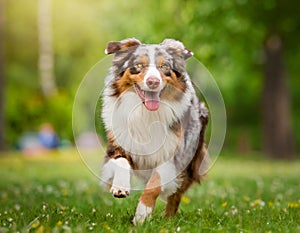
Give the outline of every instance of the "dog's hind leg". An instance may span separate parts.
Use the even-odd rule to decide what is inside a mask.
[[[188,174],[183,174],[182,177],[183,181],[180,188],[173,194],[168,197],[167,200],[167,204],[165,213],[165,217],[170,217],[175,216],[178,210],[181,200],[182,196],[191,185],[193,182],[193,180],[186,175]]]
[[[165,214],[166,217],[170,217],[175,216],[178,210],[179,205],[181,201],[182,193],[180,193],[176,192],[176,193],[168,197],[167,202],[167,204]]]

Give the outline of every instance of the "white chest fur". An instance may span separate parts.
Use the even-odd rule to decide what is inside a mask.
[[[111,131],[115,138],[116,143],[128,152],[130,153],[134,162],[138,169],[151,169],[156,167],[164,162],[173,158],[175,150],[180,142],[180,140],[170,128],[170,126],[180,118],[188,106],[186,103],[180,103],[172,104],[162,101],[158,110],[156,111],[151,111],[147,110],[135,92],[128,91],[118,98],[112,97],[109,94],[109,89],[107,89],[104,94],[104,102],[102,116],[107,130]],[[186,98],[182,98],[182,101],[186,101]]]

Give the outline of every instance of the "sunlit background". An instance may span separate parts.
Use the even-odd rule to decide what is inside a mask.
[[[19,0],[1,0],[1,68],[0,141],[1,149],[19,149],[21,136],[33,132],[38,132],[45,123],[52,125],[60,140],[60,146],[68,146],[74,143],[72,132],[72,105],[77,88],[88,70],[97,62],[105,57],[104,50],[108,41],[134,37],[145,43],[159,43],[165,38],[174,38],[182,41],[211,72],[219,86],[225,101],[228,119],[228,126],[224,150],[238,152],[242,154],[256,152],[275,158],[295,158],[300,142],[299,103],[300,105],[298,78],[300,70],[299,64],[300,54],[299,37],[300,21],[296,0],[294,5],[283,1],[249,1],[245,0],[227,1],[203,1],[189,0],[141,1],[133,0],[129,1],[69,0],[26,0],[26,2]]]

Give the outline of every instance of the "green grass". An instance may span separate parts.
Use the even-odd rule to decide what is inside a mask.
[[[258,159],[220,157],[210,172],[208,177],[202,185],[195,185],[183,198],[178,215],[174,218],[164,219],[164,207],[165,203],[159,200],[152,217],[143,224],[136,227],[131,224],[140,192],[133,192],[130,197],[122,200],[115,199],[106,191],[99,187],[97,178],[91,174],[75,151],[67,151],[31,158],[14,153],[0,156],[0,232],[160,232],[300,232],[300,161],[286,162],[277,162]]]

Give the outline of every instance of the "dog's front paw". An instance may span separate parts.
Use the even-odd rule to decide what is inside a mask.
[[[129,188],[118,187],[113,185],[112,186],[110,190],[110,192],[114,197],[119,198],[127,198],[125,197],[129,196],[130,193]]]
[[[135,216],[132,222],[133,222],[134,225],[137,225],[138,223],[142,224],[148,216],[152,213],[153,209],[154,208],[148,207],[140,201],[139,202],[139,203],[136,210]]]

